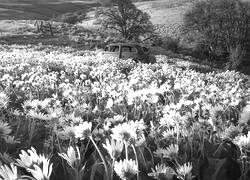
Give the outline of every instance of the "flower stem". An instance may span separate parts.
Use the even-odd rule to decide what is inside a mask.
[[[135,155],[135,157],[137,168],[137,180],[139,180],[140,179],[139,174],[139,167],[137,153],[134,145],[133,144],[131,145]]]
[[[81,177],[79,175],[78,169],[74,169],[75,171],[75,177],[76,175],[75,179],[77,180],[81,180]]]
[[[147,171],[148,171],[148,167],[143,153],[140,147],[139,146],[139,151],[142,157],[144,163]]]
[[[114,170],[115,159],[112,160],[111,171],[111,175],[110,180],[113,180],[113,176]]]
[[[92,135],[91,137],[90,135],[89,138],[92,142],[94,145],[102,160],[104,165],[106,176],[106,180],[109,180],[108,173],[107,165],[103,156],[101,152],[100,151],[100,150],[93,139]]]
[[[125,146],[125,150],[126,160],[128,160],[128,146],[126,141],[124,141]]]

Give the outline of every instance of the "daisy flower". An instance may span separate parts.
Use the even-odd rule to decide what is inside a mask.
[[[224,113],[225,113],[225,109],[222,107],[224,106],[218,105],[210,109],[210,115],[212,119],[214,122],[215,123],[220,123],[218,122],[219,120],[217,119],[221,119]]]
[[[166,148],[158,148],[154,153],[156,157],[158,157],[162,158],[162,157],[171,159],[172,160],[176,159],[178,156],[178,154],[179,148],[177,144],[173,145],[172,143],[170,146],[165,149]]]
[[[61,108],[53,108],[55,109],[50,108],[48,111],[48,115],[49,119],[54,119],[60,117],[61,117],[62,113],[63,113]]]
[[[192,165],[189,161],[188,163],[184,163],[186,164],[180,166],[177,168],[177,172],[178,178],[180,178],[182,180],[190,180],[194,177],[192,177],[192,171],[191,173],[192,169]]]
[[[181,116],[178,111],[177,113],[175,110],[171,110],[166,114],[164,114],[162,118],[161,118],[159,123],[160,123],[161,126],[165,126],[169,127],[171,126],[175,126],[179,119],[181,119]]]
[[[143,130],[147,129],[146,128],[145,124],[144,123],[143,119],[139,120],[141,121],[131,121],[129,122],[131,125],[132,126],[136,129],[137,134],[139,135],[143,133]]]
[[[117,116],[113,116],[113,118],[107,118],[104,120],[112,123],[121,122],[126,118],[124,116],[120,115],[115,115]]]
[[[80,164],[80,160],[81,158],[79,149],[77,146],[76,149],[77,150],[76,152],[72,146],[70,146],[67,151],[67,155],[66,153],[58,153],[59,155],[60,156],[67,161],[68,164],[73,168],[78,168],[78,167]]]
[[[11,163],[9,168],[7,165],[2,165],[0,168],[0,179],[4,178],[2,179],[4,180],[17,180],[19,179],[19,175],[17,173],[17,167],[12,163]]]
[[[224,139],[228,139],[226,138],[230,139],[233,139],[239,135],[241,131],[241,128],[238,126],[230,125],[232,126],[230,126],[227,128],[225,130],[222,134],[221,137]]]
[[[106,109],[107,107],[108,109],[112,107],[114,103],[115,102],[111,99],[113,98],[109,98],[106,105]]]
[[[31,149],[27,150],[27,152],[23,150],[21,150],[21,154],[19,154],[20,159],[17,159],[17,162],[19,166],[26,168],[30,168],[35,164],[40,164],[41,162],[41,156],[38,155],[36,151],[32,146]]]
[[[159,166],[159,164],[155,166],[155,169],[151,168],[152,172],[153,173],[149,173],[148,175],[156,179],[172,179],[175,174],[176,174],[174,170],[170,167],[169,167],[164,164],[160,164]]]
[[[7,144],[15,144],[20,143],[20,141],[15,139],[15,137],[13,136],[8,136],[4,137],[4,139]]]
[[[126,158],[124,161],[120,160],[119,162],[115,161],[114,169],[117,174],[119,175],[122,180],[129,180],[138,172],[138,168],[135,161],[131,159],[130,160],[126,160]]]
[[[240,148],[245,150],[250,151],[250,132],[249,130],[247,135],[243,135],[239,136],[234,139],[234,143],[238,145]]]
[[[74,127],[75,138],[80,138],[82,140],[86,138],[91,135],[91,132],[92,124],[93,123],[84,121],[83,123],[79,124],[79,125]]]
[[[36,112],[35,110],[30,110],[27,115],[28,116],[35,119],[46,120],[50,120],[50,117],[40,112]]]
[[[0,137],[7,137],[11,132],[12,131],[11,128],[8,123],[4,122],[0,120]]]
[[[118,140],[116,141],[113,139],[110,140],[110,142],[107,138],[106,140],[106,144],[103,144],[103,146],[108,152],[110,156],[114,159],[115,159],[119,158],[123,149],[123,142]]]
[[[4,92],[0,92],[0,109],[3,108],[7,108],[7,106],[9,102],[9,98]]]
[[[129,123],[125,122],[126,123],[119,124],[115,126],[115,127],[111,129],[113,133],[111,136],[112,138],[117,140],[122,141],[130,142],[132,140],[136,139],[137,135],[136,133],[136,129],[135,127],[130,125]]]
[[[163,154],[163,157],[171,159],[173,159],[173,160],[177,158],[178,156],[178,154],[179,148],[177,144],[171,144],[170,146],[166,148],[165,154]]]
[[[51,163],[50,165],[50,160],[44,157],[44,156],[40,156],[42,157],[42,163],[41,161],[42,167],[39,167],[36,163],[31,170],[31,168],[28,169],[28,170],[36,180],[49,180],[50,178],[50,176],[52,172],[52,168],[53,164]]]
[[[248,103],[243,109],[242,114],[241,112],[239,122],[243,124],[244,123],[248,123],[250,119],[250,102],[248,102]]]
[[[178,133],[179,133],[177,128],[176,127],[171,129],[166,129],[163,133],[163,138],[166,139],[172,139],[176,137]]]
[[[124,116],[120,115],[117,115],[113,116],[114,121],[117,122],[121,122],[126,118]]]

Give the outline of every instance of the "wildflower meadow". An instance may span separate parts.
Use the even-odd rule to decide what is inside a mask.
[[[36,180],[180,180],[250,180],[250,89],[247,83],[247,76],[235,71],[211,71],[205,73],[194,69],[190,66],[176,59],[165,56],[156,56],[158,62],[154,64],[137,63],[130,60],[122,60],[114,58],[103,58],[100,52],[87,51],[81,54],[73,52],[66,48],[50,50],[27,46],[0,46],[0,180],[17,180],[21,179]]]

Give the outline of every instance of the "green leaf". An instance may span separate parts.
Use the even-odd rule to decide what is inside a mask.
[[[90,180],[94,180],[96,171],[97,170],[97,166],[101,163],[95,163],[92,167],[91,171]]]
[[[215,168],[216,169],[212,177],[212,180],[227,180],[226,172],[227,168],[226,170],[227,164],[226,165],[227,161],[227,158],[225,158],[220,160],[219,160],[216,165]]]

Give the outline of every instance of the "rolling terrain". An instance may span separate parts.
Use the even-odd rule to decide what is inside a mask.
[[[51,1],[47,1],[43,0],[38,2],[29,0],[30,1],[26,1],[22,0],[24,1],[0,1],[0,20],[33,20],[37,19],[42,20],[48,20],[56,16],[69,12],[74,12],[80,10],[84,10],[88,11],[93,7],[97,6],[99,4],[94,1],[59,1],[55,0]]]
[[[33,20],[37,19],[42,20],[48,20],[52,18],[61,14],[82,10],[91,11],[91,8],[95,7],[100,5],[95,1],[81,1],[67,0],[69,1],[63,0],[54,0],[50,1],[46,0],[39,1],[31,0],[0,0],[0,20]],[[138,8],[149,13],[151,17],[152,22],[155,24],[164,24],[167,22],[177,22],[177,23],[182,21],[182,16],[185,11],[192,0],[158,0],[154,1],[144,1],[135,3]]]
[[[28,29],[35,29],[34,24],[35,20],[48,20],[59,15],[64,14],[70,12],[74,12],[79,10],[87,12],[87,19],[83,21],[80,25],[81,25],[87,28],[96,27],[95,21],[96,21],[94,8],[99,5],[97,1],[93,1],[55,0],[48,1],[48,0],[37,1],[33,0],[0,0],[0,36],[15,34],[22,34],[23,30]],[[182,22],[184,13],[188,8],[192,0],[156,0],[154,1],[143,1],[134,3],[136,6],[143,11],[147,12],[151,16],[151,20],[154,25],[158,24],[164,26],[162,29],[169,32],[169,29],[176,29]]]

